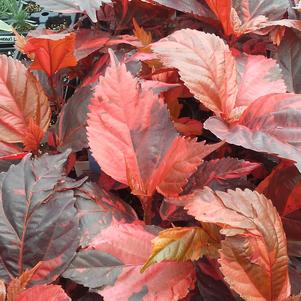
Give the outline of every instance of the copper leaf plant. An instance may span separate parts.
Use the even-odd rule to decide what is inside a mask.
[[[0,301],[66,301],[70,300],[139,301],[299,301],[301,289],[301,117],[301,7],[299,1],[272,0],[130,0],[36,0],[37,4],[50,11],[81,14],[78,21],[66,30],[54,31],[39,28],[30,31],[26,37],[17,34],[15,47],[22,53],[21,61],[0,54]]]

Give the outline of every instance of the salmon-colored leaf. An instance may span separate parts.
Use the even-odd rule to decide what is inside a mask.
[[[0,280],[0,301],[6,301],[6,288],[5,284],[3,280]]]
[[[238,88],[236,80],[236,65],[228,46],[218,37],[212,34],[209,34],[195,30],[187,29],[177,31],[163,39],[151,45],[155,53],[159,54],[164,64],[168,66],[177,68],[181,77],[185,84],[198,100],[211,110],[218,116],[229,116],[234,107]]]
[[[46,34],[36,37],[30,37],[27,42],[23,50],[26,54],[34,54],[34,60],[30,66],[30,70],[42,70],[50,77],[54,75],[58,70],[68,67],[76,66],[77,61],[74,55],[75,35],[74,33],[62,34],[55,34],[46,32],[50,34]]]
[[[39,301],[71,301],[71,300],[61,287],[57,285],[38,285],[33,287],[26,290],[19,295],[18,295],[14,301],[34,301],[32,300]]]
[[[93,155],[105,173],[120,182],[130,186],[134,194],[139,195],[150,196],[157,190],[165,195],[174,195],[179,193],[189,177],[201,162],[203,158],[220,146],[220,144],[210,145],[205,145],[194,140],[184,138],[179,136],[171,121],[167,108],[159,97],[155,95],[151,91],[140,86],[139,82],[127,71],[125,65],[114,62],[115,58],[111,57],[112,65],[108,68],[105,76],[100,79],[90,106],[90,112],[88,116],[88,139]]]
[[[152,240],[152,252],[146,263],[144,265],[141,270],[143,272],[152,265],[160,262],[170,260],[179,262],[183,262],[191,260],[197,260],[204,255],[214,256],[214,255],[219,247],[219,241],[214,241],[206,231],[200,227],[176,227],[161,231],[157,237]]]
[[[203,126],[201,122],[197,120],[189,118],[190,117],[181,117],[183,118],[176,119],[174,123],[174,125],[178,132],[185,136],[189,136],[192,137],[201,135]]]
[[[155,300],[159,301],[174,300],[179,300],[187,295],[189,289],[194,288],[195,273],[191,262],[178,263],[176,262],[162,262],[148,269],[145,273],[141,273],[140,270],[151,252],[151,241],[158,232],[158,228],[132,224],[117,224],[110,226],[102,231],[100,235],[93,240],[88,248],[80,251],[64,274],[64,276],[93,289],[98,291],[103,296],[105,301],[133,300],[136,295],[142,295],[144,300]]]
[[[33,120],[43,131],[47,130],[50,120],[51,113],[48,101],[40,83],[36,79],[25,67],[21,62],[13,59],[4,55],[0,55],[0,62],[1,73],[0,78],[0,88],[1,92],[0,103],[0,141],[11,143],[23,142],[25,136],[31,132],[29,124],[30,120]]]
[[[286,86],[282,77],[282,72],[275,60],[266,58],[266,57],[258,55],[242,55],[235,58],[237,66],[238,78],[237,78],[239,86],[236,102],[236,107],[244,106],[246,107],[258,98],[265,95],[273,93],[284,93],[287,91]]]
[[[290,285],[288,275],[288,260],[285,234],[283,230],[280,217],[270,201],[264,195],[251,191],[247,189],[243,191],[239,189],[234,190],[228,190],[228,192],[215,192],[208,188],[194,192],[189,204],[185,206],[189,214],[194,216],[200,221],[214,223],[219,225],[223,228],[221,232],[226,235],[226,239],[222,243],[221,257],[220,262],[221,266],[221,270],[230,286],[246,300],[271,301],[282,301],[290,296]]]
[[[294,94],[270,94],[259,98],[253,102],[244,112],[237,124],[229,125],[217,118],[210,118],[204,123],[204,127],[212,132],[221,139],[225,140],[229,143],[241,146],[245,148],[260,152],[264,152],[277,155],[284,158],[297,162],[297,167],[301,170],[301,153],[300,149],[301,145],[300,127],[301,125],[299,117],[301,113],[300,109],[301,105],[301,100],[300,95]]]

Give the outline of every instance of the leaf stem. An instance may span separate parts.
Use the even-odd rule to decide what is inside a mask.
[[[142,205],[144,212],[144,221],[146,225],[150,225],[151,224],[152,210],[152,196],[139,196],[140,201]]]

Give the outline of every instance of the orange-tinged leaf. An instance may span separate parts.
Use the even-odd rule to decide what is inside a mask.
[[[236,80],[236,66],[235,61],[227,45],[218,37],[212,34],[209,34],[195,30],[188,29],[184,29],[175,32],[169,36],[157,42],[152,44],[152,48],[161,58],[164,64],[168,66],[177,68],[182,79],[193,95],[203,104],[217,115],[228,117],[234,107],[238,88]]]
[[[43,131],[47,130],[50,120],[51,113],[47,97],[46,96],[41,85],[36,79],[25,67],[22,63],[6,56],[2,55],[0,58],[0,66],[1,70],[0,81],[0,136],[0,141],[11,143],[23,142],[24,138],[31,129],[28,129],[29,121],[33,120]]]
[[[179,136],[170,119],[169,113],[162,100],[149,89],[144,89],[138,82],[126,69],[125,65],[114,62],[115,58],[111,56],[112,65],[108,68],[104,77],[101,76],[95,91],[95,97],[91,101],[87,132],[89,144],[93,155],[105,173],[120,182],[131,186],[133,194],[143,196],[150,196],[157,190],[166,195],[177,195],[185,184],[188,178],[196,169],[204,157],[219,147],[222,144],[205,145],[194,140],[184,138]]]
[[[141,28],[135,19],[136,18],[133,18],[134,32],[135,35],[142,44],[144,46],[148,46],[152,41],[152,36],[150,32],[146,32],[143,28],[142,26]]]
[[[0,301],[6,301],[6,287],[4,281],[0,279]]]
[[[22,53],[25,54],[24,49],[25,46],[27,42],[26,38],[22,35],[20,35],[13,27],[12,30],[15,35],[15,48]],[[28,56],[32,61],[34,58],[34,54],[30,55],[29,53]]]
[[[43,35],[36,37],[30,37],[27,42],[23,50],[27,54],[31,55],[34,54],[34,62],[30,65],[30,69],[35,70],[43,70],[49,77],[53,75],[58,71],[63,68],[69,67],[76,66],[77,61],[74,55],[75,35],[74,33],[70,33],[66,34],[49,34]]]
[[[141,270],[143,272],[154,264],[163,261],[171,260],[181,262],[192,260],[198,260],[201,256],[206,255],[213,256],[217,254],[217,250],[220,246],[219,241],[214,241],[206,231],[199,227],[176,227],[161,231],[157,237],[152,240],[152,253],[144,265]]]
[[[176,120],[175,119],[174,125],[178,132],[185,136],[197,136],[201,135],[202,131],[202,124],[200,121],[187,117],[183,117]]]
[[[14,301],[47,301],[71,301],[71,300],[61,287],[57,285],[39,285],[32,287],[24,291],[16,297]]]
[[[26,270],[26,271],[22,273],[22,275],[16,278],[12,279],[7,288],[7,301],[14,301],[17,296],[22,292],[25,290],[33,275],[36,271],[40,265],[40,263],[38,263],[34,268]]]
[[[196,191],[189,204],[185,206],[189,214],[194,216],[200,221],[214,223],[224,228],[220,231],[227,237],[222,243],[221,257],[220,262],[221,266],[221,270],[230,286],[234,290],[247,301],[282,301],[289,297],[290,293],[290,285],[288,275],[288,259],[285,233],[282,227],[281,220],[271,201],[261,194],[247,189],[243,191],[239,189],[222,192],[214,191],[207,187],[203,190]]]
[[[44,136],[44,132],[35,122],[32,118],[29,121],[26,134],[23,139],[23,143],[25,147],[24,149],[25,151],[29,151],[36,152],[39,148],[41,142]]]
[[[224,31],[226,35],[230,35],[233,34],[233,28],[231,20],[231,16],[232,2],[231,0],[206,0],[206,2],[211,9],[215,14],[220,21],[223,27]]]

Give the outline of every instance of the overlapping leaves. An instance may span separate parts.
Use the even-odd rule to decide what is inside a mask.
[[[111,55],[111,67],[107,69],[105,77],[100,77],[100,82],[96,88],[95,95],[91,103],[87,129],[89,142],[93,155],[105,172],[115,179],[130,186],[134,195],[151,196],[156,190],[165,195],[177,195],[185,184],[188,178],[196,169],[204,157],[219,147],[221,144],[207,145],[179,136],[170,119],[168,110],[160,98],[148,90],[142,88],[138,82],[126,69],[125,65],[117,63],[115,58]]]
[[[279,93],[286,92],[286,88],[279,68],[274,60],[268,59],[262,56],[248,56],[244,55],[234,58],[229,49],[222,39],[214,35],[188,29],[184,29],[176,32],[152,45],[152,49],[159,54],[163,62],[168,66],[177,68],[182,79],[186,85],[198,100],[217,115],[227,120],[238,119],[242,112],[258,97],[271,93]]]
[[[221,266],[221,270],[230,286],[246,300],[259,300],[266,301],[279,300],[284,300],[290,296],[290,286],[288,276],[288,259],[285,234],[283,230],[280,217],[270,201],[265,196],[249,190],[228,190],[228,192],[215,192],[208,188],[203,189],[205,190],[196,191],[190,202],[185,207],[191,215],[195,216],[197,220],[204,222],[214,223],[222,227],[221,233],[225,235],[226,239],[222,241],[221,257],[220,262]]]
[[[151,251],[151,241],[159,231],[154,227],[145,227],[141,225],[129,224],[112,225],[104,230],[91,242],[87,248],[78,253],[78,254],[65,273],[64,276],[93,289],[98,291],[104,298],[105,301],[130,300],[140,297],[149,300],[155,299],[159,301],[172,300],[178,300],[186,296],[189,290],[194,287],[195,273],[191,262],[180,263],[172,262],[162,262],[142,273],[140,271]]]

